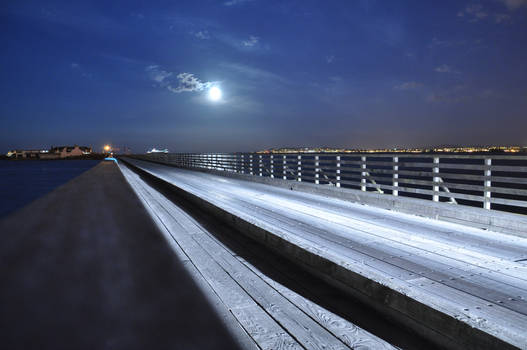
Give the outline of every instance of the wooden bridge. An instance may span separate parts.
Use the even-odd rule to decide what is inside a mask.
[[[6,283],[0,290],[0,343],[26,349],[36,342],[80,348],[191,348],[298,349],[436,349],[527,349],[527,217],[522,214],[527,205],[527,157],[476,155],[472,156],[392,154],[152,154],[121,158],[118,163],[103,163],[0,223],[4,245],[0,246],[1,276]],[[86,319],[74,317],[79,310],[91,310]],[[61,343],[61,326],[70,336]],[[29,215],[46,210],[56,216]],[[57,214],[74,209],[73,218]],[[49,316],[56,309],[60,317]]]
[[[441,347],[466,349],[527,347],[527,239],[527,217],[509,212],[522,212],[526,205],[526,157],[475,155],[439,155],[255,154],[156,154],[124,160],[141,174],[171,186],[178,194],[263,245],[282,255],[307,271],[319,277]]]

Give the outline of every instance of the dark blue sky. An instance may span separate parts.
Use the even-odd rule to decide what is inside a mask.
[[[86,144],[97,148],[107,142],[141,152],[153,146],[167,147],[172,151],[250,151],[269,147],[315,145],[354,147],[418,146],[448,144],[527,144],[527,0],[437,1],[313,1],[226,0],[220,1],[39,1],[3,1],[0,7],[1,66],[0,75],[0,150],[68,144]],[[210,101],[207,89],[218,86],[224,95],[220,101]]]

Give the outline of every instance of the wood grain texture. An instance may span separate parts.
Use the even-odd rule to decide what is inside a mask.
[[[290,241],[309,252],[324,256],[347,269],[372,278],[391,288],[404,291],[421,302],[428,304],[475,327],[520,344],[526,341],[524,336],[527,332],[526,266],[515,261],[524,257],[527,250],[527,240],[494,232],[402,214],[310,194],[296,192],[263,184],[216,176],[209,174],[176,169],[148,162],[132,161],[146,171],[235,215],[241,219],[262,228],[273,235]]]
[[[336,317],[302,298],[288,298],[270,285],[244,261],[240,261],[234,253],[215,239],[191,217],[139,179],[127,169],[122,168],[133,187],[152,210],[152,214],[156,216],[159,224],[166,228],[177,245],[181,258],[186,260],[207,283],[201,285],[205,290],[216,295],[258,346],[264,349],[276,349],[301,347],[308,349],[349,349],[351,345],[356,346],[390,349],[394,347],[347,321]],[[342,330],[338,336],[327,328],[330,323],[339,325]],[[316,317],[304,309],[308,304],[317,311]],[[282,287],[282,293],[288,290]]]

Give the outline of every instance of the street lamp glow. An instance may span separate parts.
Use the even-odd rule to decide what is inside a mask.
[[[111,149],[112,148],[108,145],[105,145],[104,147],[104,151],[109,152]]]
[[[209,98],[213,101],[218,101],[220,100],[222,96],[222,92],[218,87],[214,86],[209,89]]]

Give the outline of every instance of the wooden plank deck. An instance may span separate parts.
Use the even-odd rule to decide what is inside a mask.
[[[265,239],[284,240],[316,257],[320,257],[344,269],[394,291],[393,300],[385,301],[386,307],[413,317],[423,317],[419,322],[446,339],[445,344],[477,348],[478,346],[499,347],[507,344],[512,347],[527,349],[527,264],[521,261],[527,258],[527,239],[380,209],[334,199],[241,180],[185,170],[137,160],[126,160],[147,172],[195,196],[272,235]],[[428,311],[412,310],[406,304],[409,300],[428,307]],[[439,314],[428,314],[429,309],[434,310]],[[397,299],[401,295],[409,299]],[[491,335],[488,339],[480,335]],[[461,324],[468,327],[456,328]]]
[[[176,253],[188,268],[227,324],[228,328],[244,349],[347,349],[356,348],[389,349],[395,348],[388,343],[271,279],[254,266],[219,241],[204,228],[193,218],[162,194],[151,187],[129,169],[121,165],[121,170],[173,247]]]

